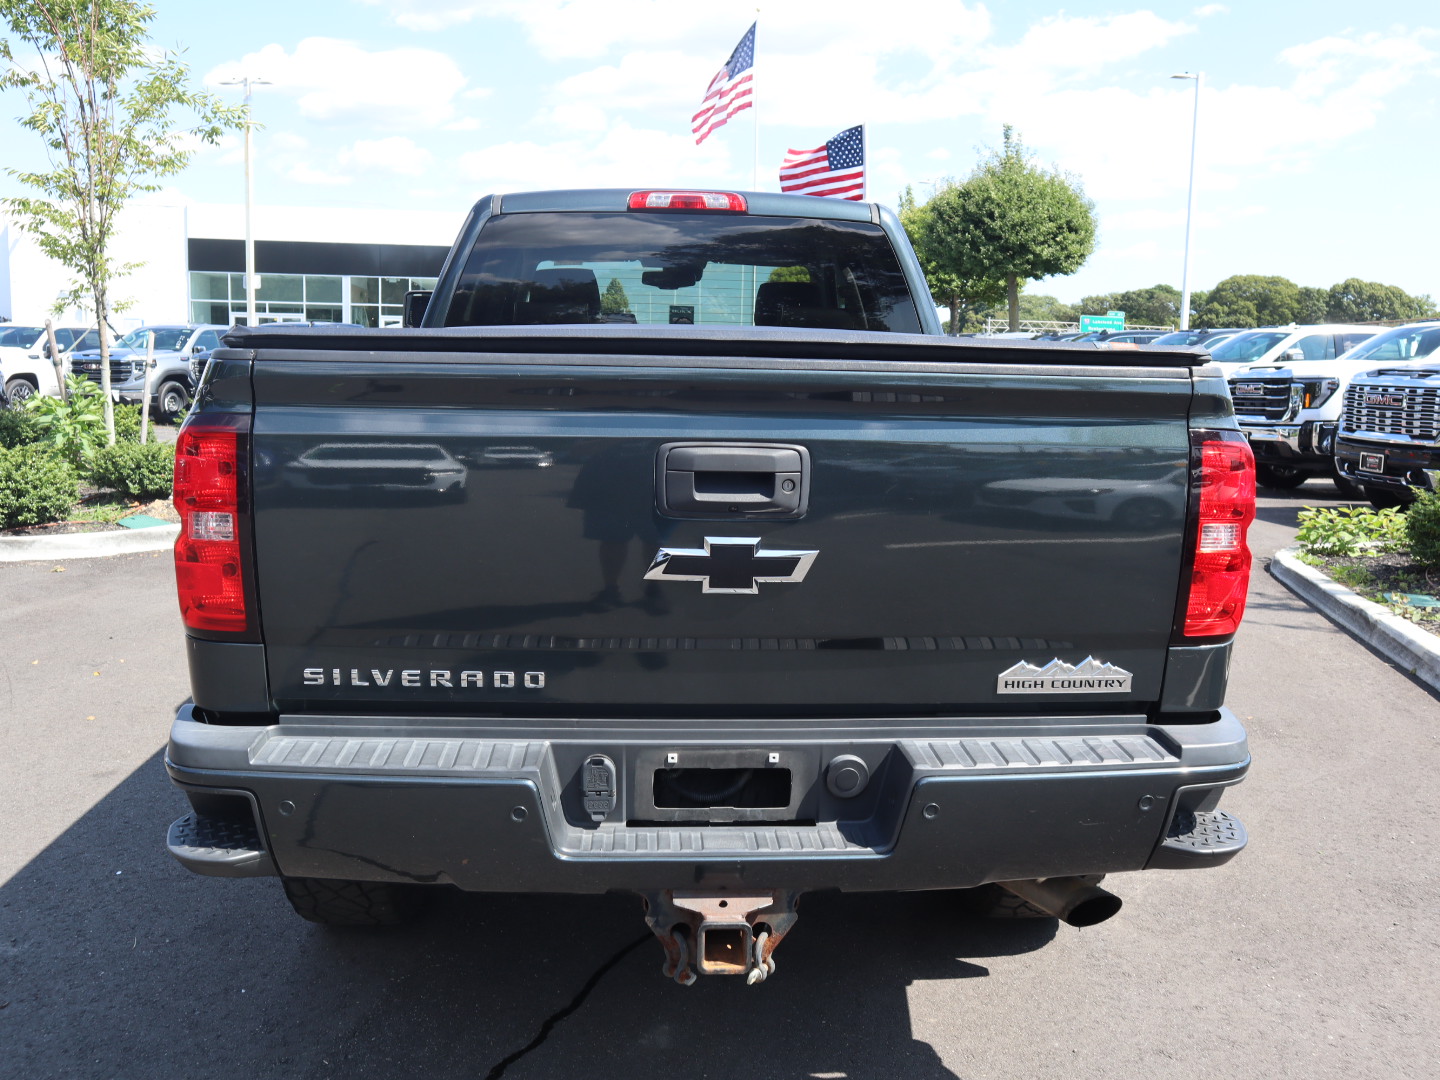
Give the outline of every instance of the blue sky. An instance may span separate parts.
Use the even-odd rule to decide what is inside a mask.
[[[1079,273],[1029,286],[1072,301],[1093,293],[1180,282],[1194,83],[1167,78],[1175,72],[1203,70],[1191,287],[1202,289],[1233,273],[1277,274],[1317,287],[1356,275],[1440,298],[1440,231],[1436,211],[1440,150],[1440,11],[1434,0],[1287,3],[1274,0],[1138,5],[827,0],[773,0],[761,6],[757,39],[756,106],[696,148],[688,124],[708,82],[755,16],[755,6],[635,0],[255,0],[239,7],[157,0],[156,44],[183,48],[197,78],[213,84],[243,72],[274,82],[256,90],[258,203],[454,211],[457,226],[474,198],[491,191],[574,186],[752,187],[753,114],[759,121],[759,187],[777,191],[776,172],[787,148],[812,147],[856,122],[868,125],[870,197],[892,205],[907,183],[922,197],[946,177],[963,178],[1011,122],[1041,162],[1077,175],[1096,204],[1100,228],[1097,252]],[[239,138],[203,152],[173,186],[183,198],[238,203],[244,197]],[[11,127],[3,137],[5,164],[30,164],[29,135]],[[0,107],[17,116],[22,103],[8,95]]]

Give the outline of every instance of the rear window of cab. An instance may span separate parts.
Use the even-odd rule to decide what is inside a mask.
[[[484,224],[446,312],[446,326],[626,323],[644,325],[778,326],[919,333],[922,327],[898,260],[885,232],[873,223],[804,218],[674,213],[661,215],[597,212],[499,214]]]

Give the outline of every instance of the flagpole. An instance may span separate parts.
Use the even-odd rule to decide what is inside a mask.
[[[868,180],[870,165],[868,151],[868,138],[867,125],[861,124],[861,140],[862,146],[861,159],[863,171],[862,176],[862,201],[865,201],[868,194]]]
[[[756,48],[752,56],[752,104],[753,122],[752,169],[752,190],[759,191],[759,164],[758,160],[759,144],[758,97],[756,91],[758,87],[758,19],[760,12],[760,8],[756,7]]]

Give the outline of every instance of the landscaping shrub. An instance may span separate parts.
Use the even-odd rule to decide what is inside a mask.
[[[31,444],[10,449],[0,448],[0,528],[36,525],[66,519],[78,498],[78,477],[74,469],[65,459],[49,448]]]
[[[1406,515],[1405,526],[1411,552],[1415,559],[1427,566],[1440,566],[1440,495],[1424,493],[1410,506]]]
[[[39,394],[32,397],[26,406],[38,429],[38,440],[55,449],[74,465],[82,465],[105,440],[103,396],[99,387],[85,378],[72,375],[66,378],[68,400]]]
[[[129,404],[116,404],[114,408],[114,416],[115,432],[117,443],[125,443],[139,444],[142,406]],[[156,425],[152,421],[147,432],[147,442],[157,442],[155,431]]]
[[[40,436],[33,414],[23,406],[12,408],[0,408],[0,448],[11,448],[36,441]]]
[[[90,479],[96,486],[114,489],[134,498],[154,499],[169,495],[173,484],[174,445],[167,443],[151,443],[125,442],[96,450],[91,462]]]
[[[1405,516],[1396,509],[1375,510],[1367,507],[1338,507],[1325,509],[1307,508],[1298,515],[1299,527],[1295,536],[1301,550],[1311,554],[1333,556],[1354,556],[1365,550],[1377,552],[1394,552],[1404,547],[1407,543]]]

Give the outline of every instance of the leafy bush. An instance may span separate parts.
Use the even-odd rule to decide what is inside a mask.
[[[72,466],[54,451],[43,446],[31,444],[9,449],[0,448],[0,528],[44,524],[66,518],[78,498],[78,477]]]
[[[29,410],[23,407],[0,408],[0,447],[11,448],[35,441],[39,436],[39,431],[35,423],[35,417]]]
[[[117,443],[123,442],[135,444],[139,443],[141,420],[141,405],[116,404],[114,408],[114,416],[115,432]],[[147,442],[157,442],[155,431],[156,425],[152,421],[147,430]]]
[[[173,487],[174,444],[126,442],[98,449],[91,460],[90,480],[99,487],[113,488],[135,498],[155,499],[168,495]]]
[[[32,397],[25,407],[32,415],[39,432],[37,441],[52,447],[75,465],[83,464],[105,440],[103,397],[99,387],[85,378],[72,375],[66,378],[68,399],[39,395]]]
[[[1410,506],[1406,515],[1405,528],[1412,555],[1420,562],[1428,566],[1440,566],[1440,495],[1425,492]]]
[[[1325,509],[1307,508],[1298,515],[1299,525],[1296,538],[1302,551],[1318,555],[1337,556],[1353,556],[1364,550],[1391,552],[1402,549],[1407,543],[1405,515],[1395,509],[1376,510],[1366,507],[1338,507]]]

